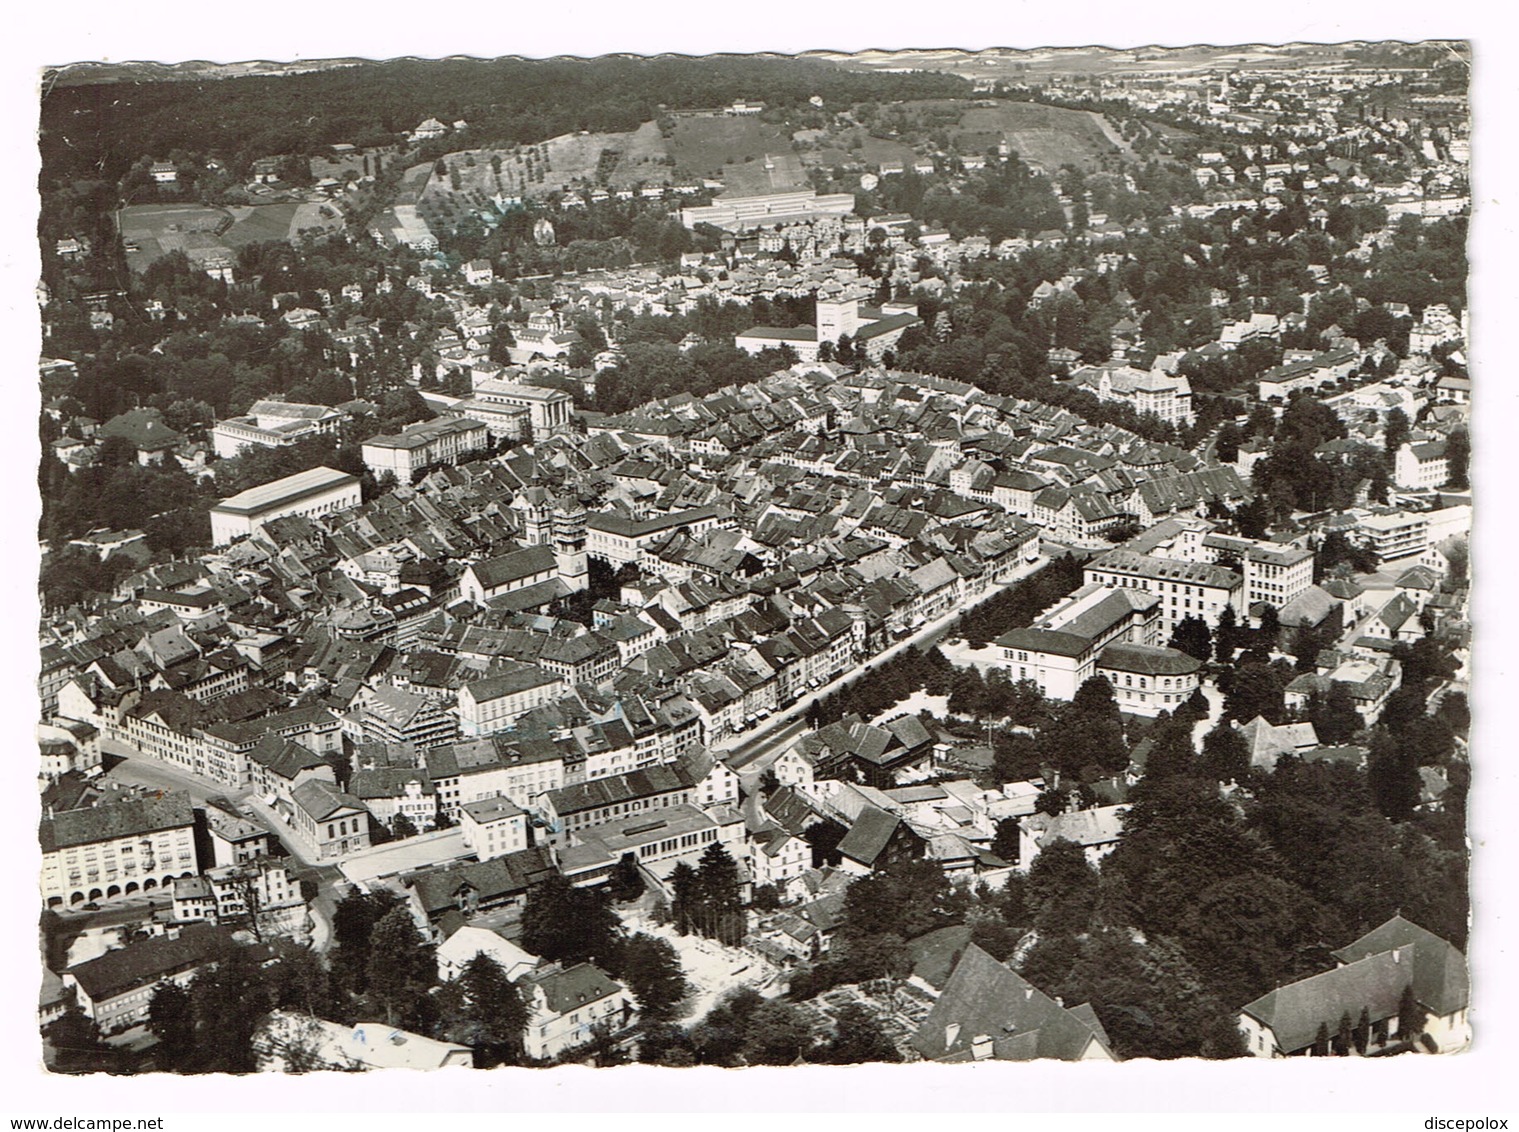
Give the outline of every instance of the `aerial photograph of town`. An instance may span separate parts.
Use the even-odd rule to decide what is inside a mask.
[[[1471,49],[1466,42],[1331,44],[226,62],[55,62],[39,84],[36,322],[40,325],[40,656],[26,645],[38,763],[40,874],[16,981],[40,987],[29,1055],[55,1075],[234,1074],[558,1066],[723,1067],[1062,1061],[1438,1058],[1472,1044],[1468,867],[1471,470],[1468,275]]]

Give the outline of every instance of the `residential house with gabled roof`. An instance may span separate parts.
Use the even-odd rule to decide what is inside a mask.
[[[467,964],[478,955],[484,954],[500,963],[509,981],[514,982],[537,967],[542,960],[527,952],[496,929],[478,926],[465,925],[457,928],[438,946],[436,951],[439,979],[445,982],[458,978]]]
[[[258,794],[273,803],[282,800],[289,802],[295,789],[304,782],[319,779],[336,785],[334,767],[324,758],[297,742],[285,738],[275,733],[268,733],[246,753],[250,784]]]
[[[592,1041],[602,1028],[617,1034],[631,1026],[636,1012],[633,997],[627,988],[590,963],[582,963],[566,968],[553,963],[523,976],[518,983],[529,1009],[529,1021],[523,1037],[524,1051],[528,1057],[543,1060],[554,1058]]]
[[[1333,954],[1339,966],[1275,989],[1243,1007],[1238,1021],[1250,1055],[1263,1058],[1329,1055],[1333,1050],[1343,1018],[1358,1026],[1364,1010],[1369,1026],[1365,1054],[1395,1052],[1409,1047],[1435,1052],[1453,1052],[1469,1044],[1469,976],[1465,957],[1447,941],[1398,915]],[[1410,995],[1423,1019],[1416,1031],[1404,1032],[1405,995]]]
[[[405,816],[419,832],[425,832],[433,827],[437,819],[437,788],[424,771],[414,767],[388,766],[354,770],[348,784],[349,792],[359,799],[376,820],[391,828],[398,817]]]
[[[477,862],[464,862],[427,869],[402,876],[401,883],[414,917],[421,926],[440,925],[452,914],[460,923],[479,914],[506,907],[518,907],[523,904],[530,888],[557,871],[551,849],[538,847]]]
[[[1290,755],[1296,756],[1319,747],[1320,743],[1312,722],[1288,723],[1274,726],[1259,715],[1238,729],[1246,744],[1251,766],[1268,771],[1273,771],[1279,758]]]
[[[919,834],[898,814],[873,806],[865,806],[849,826],[848,831],[836,848],[842,858],[840,867],[847,872],[865,875],[887,867],[895,861],[923,859],[928,853],[927,840]]]
[[[1116,848],[1123,831],[1123,818],[1128,809],[1127,805],[1108,805],[1051,815],[1038,813],[1019,819],[1019,870],[1026,872],[1040,852],[1056,841],[1063,840],[1081,846],[1089,862],[1095,865]]]
[[[1052,1059],[1068,1061],[1116,1060],[1105,1031],[1090,1004],[1067,1009],[973,943],[968,945],[911,1043],[927,1061],[958,1062],[990,1060],[1021,1061]]]
[[[101,425],[97,434],[97,441],[117,436],[128,442],[136,452],[139,464],[163,463],[185,441],[184,436],[167,425],[161,412],[157,409],[139,408],[120,414]]]
[[[795,747],[814,764],[814,777],[861,781],[873,786],[886,787],[895,785],[897,773],[930,764],[933,756],[932,737],[917,716],[904,716],[880,726],[866,724],[856,715],[850,715],[809,735],[802,736]]]

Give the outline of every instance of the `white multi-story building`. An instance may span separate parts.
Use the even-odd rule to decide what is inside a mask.
[[[509,729],[522,714],[555,701],[569,689],[562,678],[533,665],[524,665],[511,672],[470,682],[461,688],[458,697],[460,729],[464,736],[473,737]]]
[[[506,797],[524,809],[535,796],[563,785],[566,778],[564,760],[557,747],[548,743],[535,743],[525,747],[509,746],[499,749],[491,739],[476,739],[434,748],[424,753],[427,772],[438,789],[438,810],[452,819],[460,819],[463,805],[483,799]]]
[[[522,851],[529,847],[530,837],[526,812],[507,797],[499,795],[463,804],[460,810],[459,823],[465,843],[481,861]]]
[[[1421,553],[1429,544],[1429,519],[1425,514],[1400,511],[1388,514],[1370,515],[1360,520],[1357,529],[1365,546],[1377,556],[1380,562],[1404,558]]]
[[[1168,633],[1186,616],[1199,616],[1211,625],[1216,624],[1225,607],[1233,607],[1237,615],[1245,612],[1243,607],[1244,587],[1242,575],[1238,572],[1214,565],[1181,561],[1118,549],[1102,555],[1088,563],[1083,572],[1086,583],[1134,589],[1153,594],[1160,600],[1159,614],[1163,632]]]
[[[570,1049],[587,1044],[596,1036],[598,1029],[619,1032],[631,1024],[635,1013],[633,998],[627,989],[591,964],[583,963],[566,969],[555,964],[523,976],[517,983],[529,1008],[529,1022],[523,1036],[524,1051],[528,1057],[541,1060],[553,1058]]]
[[[1450,479],[1449,463],[1444,439],[1418,443],[1404,443],[1394,457],[1393,479],[1397,486],[1412,490],[1440,488]]]
[[[1141,414],[1151,414],[1170,424],[1185,426],[1193,423],[1192,393],[1189,380],[1183,374],[1171,375],[1159,370],[1143,371],[1122,363],[1106,363],[1100,366],[1086,367],[1073,374],[1071,383],[1088,390],[1104,401],[1128,404]]]
[[[1313,586],[1313,554],[1301,548],[1209,532],[1188,560],[1208,563],[1237,562],[1244,580],[1244,598],[1247,608],[1257,603],[1267,603],[1279,609]]]
[[[485,418],[489,406],[502,406],[502,412],[511,415],[510,411],[526,409],[533,437],[539,439],[563,433],[569,429],[574,407],[574,398],[563,390],[524,385],[476,375],[473,379],[473,394],[466,405],[462,401],[460,406]]]
[[[262,529],[263,525],[275,519],[293,515],[319,516],[339,512],[356,506],[362,501],[358,477],[329,468],[318,467],[252,488],[219,502],[209,510],[213,545],[221,546]]]
[[[44,817],[40,830],[43,859],[41,882],[41,896],[46,907],[74,907],[89,902],[169,887],[176,878],[196,876],[199,867],[193,836],[194,814],[189,794],[175,791],[158,796],[134,797]]]
[[[218,457],[229,458],[248,447],[288,447],[302,440],[325,435],[336,435],[349,414],[330,406],[269,400],[255,402],[246,415],[217,422],[211,432],[214,451]]]
[[[996,639],[1003,665],[1012,681],[1029,680],[1038,685],[1046,697],[1069,701],[1086,680],[1097,674],[1098,657],[1109,644],[1124,643],[1153,646],[1158,643],[1160,601],[1156,596],[1134,589],[1086,585],[1027,628],[1013,630]]]
[[[422,421],[405,427],[400,433],[375,436],[363,443],[361,451],[364,463],[377,477],[389,472],[401,484],[410,484],[418,470],[443,464],[457,464],[460,459],[488,450],[492,441],[486,423],[465,417]]]
[[[609,513],[590,514],[585,521],[587,535],[586,552],[615,566],[639,562],[647,548],[679,530],[695,538],[718,525],[718,512],[714,507],[702,506],[642,520],[636,520]]]

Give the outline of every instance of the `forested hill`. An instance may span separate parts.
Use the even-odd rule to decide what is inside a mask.
[[[864,101],[968,96],[971,84],[953,75],[928,73],[864,74],[814,58],[670,57],[593,59],[400,60],[294,74],[213,79],[70,84],[59,80],[45,89],[41,119],[43,182],[88,177],[117,179],[144,156],[166,157],[173,151],[230,156],[245,150],[256,156],[316,152],[331,144],[380,145],[391,143],[429,117],[469,123],[471,144],[529,144],[576,130],[625,131],[657,117],[660,109],[716,108],[739,100],[762,101],[772,108],[800,105],[816,95],[833,107]]]

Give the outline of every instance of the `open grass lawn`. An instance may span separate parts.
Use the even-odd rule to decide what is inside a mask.
[[[855,156],[866,164],[875,165],[894,162],[907,166],[913,163],[918,156],[911,148],[896,141],[870,136],[866,136]]]
[[[710,117],[682,117],[677,121],[670,144],[679,171],[696,176],[716,177],[724,174],[726,163],[740,164],[747,157],[760,162],[766,154],[783,155],[793,153],[789,136],[772,125],[753,118],[714,116]]]
[[[1039,104],[1010,102],[989,106],[978,106],[967,110],[961,121],[961,131],[982,139],[987,133],[1006,133],[1011,147],[1023,160],[1052,172],[1067,163],[1090,169],[1097,165],[1099,158],[1121,152],[1108,135],[1097,115],[1087,111],[1073,110]]]
[[[235,220],[224,236],[224,241],[231,246],[238,247],[257,242],[289,240],[291,232],[291,222],[301,205],[294,202],[232,209]]]

